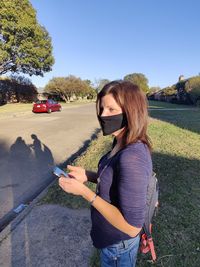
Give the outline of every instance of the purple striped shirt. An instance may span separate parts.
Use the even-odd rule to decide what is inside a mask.
[[[98,195],[105,200],[118,208],[128,223],[136,227],[142,227],[144,222],[146,201],[146,195],[149,178],[152,173],[152,162],[150,153],[148,147],[141,142],[137,142],[137,143],[129,145],[125,148],[109,159],[109,153],[103,156],[99,162],[98,175],[100,175],[100,182],[97,186]],[[112,226],[94,207],[91,207],[91,215],[92,223],[91,236],[93,244],[96,248],[103,248],[108,246],[130,238],[131,237]]]

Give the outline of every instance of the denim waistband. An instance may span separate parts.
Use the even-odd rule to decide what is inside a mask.
[[[113,247],[121,249],[121,248],[125,248],[125,249],[129,247],[131,243],[132,244],[135,240],[136,242],[139,238],[140,240],[140,235],[138,235],[134,237],[127,240],[123,240],[115,244],[109,246],[109,247]]]

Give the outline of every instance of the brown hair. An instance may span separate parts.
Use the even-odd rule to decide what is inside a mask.
[[[100,110],[101,100],[105,95],[112,94],[112,95],[119,106],[121,107],[122,111],[126,116],[127,121],[127,125],[122,133],[122,148],[129,144],[134,143],[140,140],[142,142],[146,144],[151,152],[152,148],[151,142],[147,134],[148,118],[147,100],[145,95],[141,89],[136,85],[129,81],[125,81],[121,80],[119,81],[113,81],[105,85],[102,90],[98,93],[97,98],[96,105],[97,115],[100,115]]]

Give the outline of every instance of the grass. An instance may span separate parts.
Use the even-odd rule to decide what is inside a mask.
[[[23,103],[13,103],[11,104],[7,104],[0,106],[0,114],[10,113],[17,112],[21,112],[28,111],[32,108],[32,104],[28,103],[29,104]]]
[[[181,109],[185,108],[190,109],[194,109],[198,107],[191,105],[190,105],[174,104],[166,102],[156,101],[150,100],[148,101],[149,103],[149,108],[157,109],[157,108],[161,109],[162,107],[163,109],[166,108]]]
[[[200,266],[200,233],[199,229],[200,217],[200,125],[200,109],[183,111],[179,110],[168,111],[156,110],[152,110],[150,114],[152,118],[149,127],[149,134],[154,144],[153,159],[154,170],[157,174],[159,180],[160,190],[160,209],[157,217],[155,218],[153,232],[158,259],[154,266],[167,267],[196,267]],[[92,142],[86,153],[79,158],[74,164],[83,166],[88,169],[96,170],[97,163],[102,154],[110,148],[111,142],[111,138],[100,136]],[[89,206],[80,198],[73,197],[62,192],[55,183],[49,191],[42,203],[57,203],[74,208],[80,208]],[[137,265],[137,267],[145,267],[152,266],[150,259],[150,255],[139,255]],[[99,267],[99,261],[98,252],[95,251],[91,259],[91,267]],[[163,106],[163,103],[156,102],[156,106]],[[168,103],[168,107],[172,105]]]

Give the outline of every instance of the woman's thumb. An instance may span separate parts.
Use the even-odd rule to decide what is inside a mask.
[[[69,169],[71,171],[76,170],[78,168],[76,166],[68,165],[67,164],[67,169]]]

